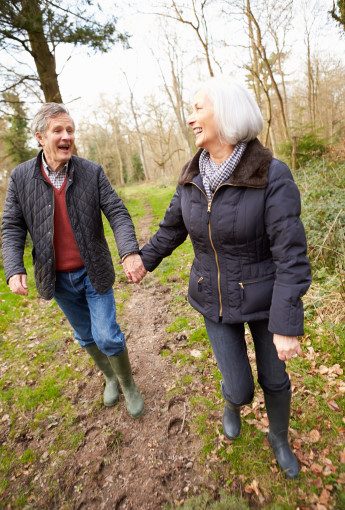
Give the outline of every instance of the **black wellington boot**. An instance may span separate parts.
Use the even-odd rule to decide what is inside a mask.
[[[128,353],[127,348],[119,355],[115,356],[109,356],[108,359],[116,375],[125,398],[127,410],[132,417],[136,418],[142,415],[144,410],[144,401],[134,381],[132,374]]]
[[[229,439],[234,439],[238,437],[240,433],[241,427],[241,421],[240,412],[241,406],[237,406],[227,401],[224,408],[223,419],[223,427],[224,435]]]
[[[280,467],[283,471],[286,477],[292,479],[298,476],[300,468],[296,457],[292,451],[288,441],[288,432],[290,413],[291,390],[290,390],[273,395],[271,395],[264,393],[266,407],[269,423],[269,430],[268,439],[274,453],[276,459]]]
[[[96,343],[85,348],[88,353],[93,359],[98,368],[102,371],[105,379],[105,387],[103,397],[103,401],[105,406],[111,406],[115,405],[119,398],[119,394],[117,380],[116,376],[112,368],[107,356],[99,350]]]

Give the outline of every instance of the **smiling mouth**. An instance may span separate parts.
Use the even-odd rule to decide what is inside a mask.
[[[69,145],[60,145],[57,147],[61,150],[66,151],[70,150],[71,146]]]
[[[199,135],[202,131],[202,128],[198,127],[197,127],[193,129],[195,136]]]

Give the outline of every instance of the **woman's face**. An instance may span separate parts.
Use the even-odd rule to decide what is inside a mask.
[[[195,96],[191,114],[188,118],[187,122],[195,134],[195,143],[197,147],[201,147],[209,151],[213,147],[219,145],[220,141],[214,113],[213,104],[202,89]]]

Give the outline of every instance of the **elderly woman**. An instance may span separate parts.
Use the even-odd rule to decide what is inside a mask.
[[[158,231],[140,251],[146,270],[151,271],[190,235],[195,255],[191,271],[189,286],[189,303],[204,316],[207,331],[222,377],[222,390],[225,401],[223,420],[224,435],[233,440],[240,434],[241,423],[240,412],[241,406],[252,403],[254,391],[254,381],[247,353],[244,323],[248,324],[254,343],[259,383],[263,390],[269,422],[268,438],[278,463],[288,478],[297,477],[299,470],[298,462],[289,445],[288,434],[291,394],[290,381],[286,370],[285,361],[302,353],[297,335],[303,335],[303,308],[301,297],[307,290],[311,282],[304,229],[299,217],[301,208],[299,192],[287,166],[276,158],[256,139],[263,127],[263,119],[256,103],[245,89],[236,84],[213,78],[202,86],[196,96],[188,123],[194,132],[196,145],[199,149],[193,158],[183,167],[178,186]]]

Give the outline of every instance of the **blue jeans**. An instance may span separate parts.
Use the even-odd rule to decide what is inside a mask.
[[[222,375],[222,390],[224,398],[235,405],[243,405],[248,404],[252,401],[254,394],[254,381],[248,357],[245,339],[244,323],[232,324],[216,323],[205,318],[206,328],[219,369]],[[268,330],[268,320],[261,320],[248,323],[253,338],[258,372],[258,381],[265,393],[274,394],[290,389],[290,381],[286,369],[285,363],[278,358],[278,354],[273,342],[273,335]]]
[[[125,338],[116,320],[116,310],[113,289],[101,294],[94,289],[84,268],[71,272],[56,272],[56,280],[54,297],[57,303],[69,321],[74,331],[74,336],[83,348],[95,343],[102,352],[108,356],[119,355],[125,350]]]

